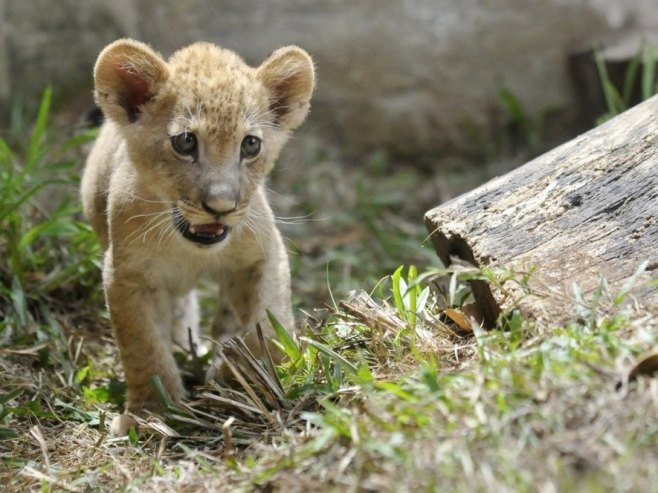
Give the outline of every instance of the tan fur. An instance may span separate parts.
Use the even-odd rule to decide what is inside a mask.
[[[187,344],[189,328],[197,338],[198,310],[193,287],[204,276],[219,282],[220,291],[212,336],[219,339],[242,334],[255,353],[261,352],[253,333],[258,322],[269,335],[273,333],[264,311],[269,308],[286,328],[294,328],[290,297],[290,275],[287,255],[264,191],[264,182],[291,130],[301,124],[307,114],[314,83],[313,62],[302,49],[292,46],[277,50],[258,68],[249,67],[233,52],[205,43],[196,43],[175,53],[167,62],[144,43],[125,39],[114,42],[102,51],[95,66],[96,100],[107,118],[88,159],[81,185],[83,209],[105,250],[103,284],[127,384],[127,412],[137,413],[160,408],[149,380],[157,374],[174,400],[184,398],[184,389],[172,353],[173,343]],[[191,226],[215,222],[230,227],[227,238],[213,245],[203,245],[185,238],[174,225],[174,210]],[[170,137],[186,132],[197,135],[198,157],[183,156],[173,150]],[[241,159],[240,144],[248,134],[262,139],[261,153],[253,160]],[[112,426],[115,433],[126,433],[126,419],[118,418]]]

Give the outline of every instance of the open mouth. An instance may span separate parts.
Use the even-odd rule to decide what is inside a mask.
[[[226,238],[229,231],[229,227],[218,222],[207,223],[203,224],[192,224],[183,217],[179,211],[174,211],[174,224],[183,237],[190,241],[204,245],[210,245],[218,243]]]

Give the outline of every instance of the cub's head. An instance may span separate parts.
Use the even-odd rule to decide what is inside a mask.
[[[167,61],[145,44],[124,38],[110,44],[100,54],[94,69],[96,101],[108,119],[118,126],[125,141],[130,161],[136,169],[141,195],[147,195],[170,209],[174,227],[188,240],[203,245],[219,243],[249,214],[251,198],[272,167],[290,132],[302,123],[308,112],[314,84],[314,71],[311,59],[301,48],[290,46],[277,50],[257,68],[250,67],[235,53],[207,43],[193,44],[177,52]]]

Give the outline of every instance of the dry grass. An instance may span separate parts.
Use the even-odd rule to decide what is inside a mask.
[[[490,333],[464,322],[468,297],[457,272],[423,290],[410,270],[393,273],[401,263],[432,267],[438,264],[431,249],[423,248],[422,212],[446,197],[446,176],[429,177],[374,156],[355,167],[340,163],[331,154],[306,150],[288,155],[288,164],[274,179],[271,187],[296,198],[273,196],[281,221],[291,252],[296,305],[305,309],[302,334],[285,347],[291,359],[279,368],[256,360],[238,340],[221,348],[234,367],[237,384],[232,389],[215,385],[195,389],[191,402],[171,407],[165,416],[142,419],[139,434],[117,439],[107,435],[106,425],[123,404],[122,374],[98,291],[98,252],[87,227],[72,220],[77,209],[46,210],[28,201],[0,222],[0,275],[0,481],[5,491],[640,491],[655,491],[658,435],[658,383],[642,370],[631,382],[626,379],[640,356],[658,345],[658,313],[630,305],[624,308],[613,302],[615,293],[599,292],[597,300],[574,300],[573,321],[565,326],[543,326],[516,313]],[[21,173],[25,160],[10,156],[0,147],[4,188],[0,200],[4,213],[34,182]],[[32,146],[35,169],[48,169],[50,155],[56,155],[38,134]],[[75,198],[75,166],[62,187],[51,194]],[[197,361],[189,356],[181,362],[187,374],[198,374]],[[34,225],[45,225],[47,234],[28,236]]]
[[[63,369],[25,371],[34,365],[34,351],[3,352],[2,389],[21,389],[22,395],[11,402],[14,410],[5,421],[19,437],[0,442],[3,464],[0,479],[10,492],[38,488],[67,491],[105,490],[156,491],[344,491],[415,491],[428,489],[505,491],[614,490],[650,491],[656,478],[658,398],[657,381],[641,376],[634,382],[617,385],[630,370],[635,357],[656,344],[658,316],[637,311],[601,318],[593,331],[576,324],[569,328],[537,327],[525,320],[521,331],[478,333],[470,337],[440,314],[444,307],[436,303],[420,318],[413,338],[396,309],[359,291],[326,316],[320,327],[307,328],[307,340],[323,344],[356,367],[356,374],[342,369],[342,381],[335,391],[326,390],[327,371],[318,364],[309,364],[310,373],[296,374],[288,366],[275,373],[267,363],[257,362],[239,342],[229,343],[223,351],[245,383],[233,390],[217,386],[198,389],[194,399],[162,421],[155,417],[141,422],[140,438],[108,438],[102,423],[108,404],[90,406],[81,399],[80,389],[66,384]],[[109,363],[115,349],[86,337],[71,342],[84,357]],[[289,394],[304,381],[308,390],[294,398]],[[340,358],[328,358],[331,372],[341,368]],[[306,353],[315,346],[300,343]]]
[[[199,488],[231,491],[241,485],[248,486],[252,479],[244,474],[242,463],[250,456],[266,456],[259,466],[266,475],[268,462],[276,464],[280,455],[290,453],[289,447],[300,448],[316,434],[304,417],[305,411],[319,411],[318,399],[324,392],[313,391],[293,399],[287,397],[278,375],[271,364],[258,362],[240,341],[230,341],[221,350],[241,383],[234,389],[213,385],[198,389],[190,402],[171,409],[166,423],[156,416],[140,420],[140,440],[108,437],[105,429],[107,405],[90,406],[82,401],[79,387],[68,382],[63,368],[52,368],[48,371],[38,367],[38,353],[43,347],[3,350],[2,363],[3,387],[21,393],[8,403],[11,407],[9,423],[18,437],[0,442],[0,452],[5,468],[0,473],[0,481],[13,491],[27,491],[41,484],[67,491],[83,491],[89,487],[102,490],[126,487],[143,491],[195,491]],[[332,322],[362,327],[369,322],[373,328],[370,338],[348,339],[333,349],[342,352],[353,353],[356,347],[367,346],[372,353],[368,363],[379,370],[377,378],[389,378],[393,373],[408,369],[401,360],[390,366],[386,348],[399,330],[401,321],[392,310],[381,307],[364,293],[358,293],[352,300],[343,302],[357,317],[341,312],[331,314]],[[76,348],[79,365],[82,360],[110,364],[116,358],[115,349],[85,335],[71,335],[70,345]],[[347,386],[332,394],[332,399],[348,401],[357,397],[358,389]],[[454,353],[455,345],[447,339],[457,337],[446,327],[441,328],[446,338],[442,343],[445,355]],[[467,343],[460,352],[473,350]],[[106,369],[97,368],[96,373],[102,376]],[[35,369],[26,374],[26,367]]]

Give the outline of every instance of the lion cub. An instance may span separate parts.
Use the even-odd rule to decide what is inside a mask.
[[[259,322],[268,336],[274,335],[265,313],[268,308],[286,328],[294,328],[290,294],[290,274],[287,254],[266,197],[264,182],[291,131],[300,125],[307,115],[314,84],[314,65],[306,52],[294,45],[277,50],[257,68],[248,67],[237,54],[207,43],[197,43],[177,51],[167,62],[146,44],[123,38],[104,48],[95,65],[95,99],[107,118],[88,158],[81,185],[83,209],[105,251],[103,277],[105,295],[127,383],[127,411],[133,413],[160,408],[150,381],[157,374],[174,400],[184,397],[184,389],[172,352],[175,343],[189,346],[188,330],[197,338],[199,318],[194,286],[203,276],[217,281],[220,289],[212,335],[218,340],[241,334],[254,353],[261,353],[254,328]],[[110,428],[114,434],[125,434],[131,422],[125,415],[117,417]]]

